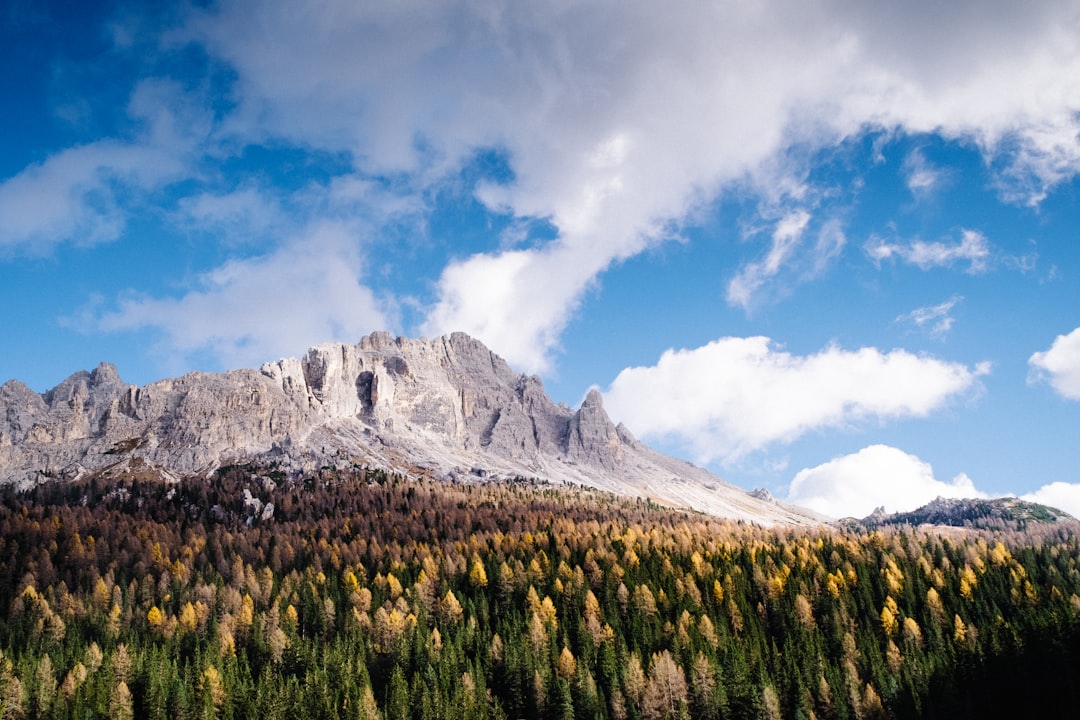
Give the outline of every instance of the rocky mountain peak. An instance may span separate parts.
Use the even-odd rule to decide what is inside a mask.
[[[40,396],[14,381],[0,388],[0,481],[29,484],[51,479],[71,479],[95,473],[118,474],[155,469],[166,476],[207,473],[225,463],[267,462],[296,473],[328,465],[381,467],[388,470],[450,478],[522,476],[582,484],[729,516],[769,523],[814,521],[802,512],[757,500],[699,468],[652,451],[607,417],[599,390],[590,390],[576,411],[550,400],[539,378],[515,373],[503,359],[464,332],[433,339],[409,339],[378,331],[353,344],[327,343],[313,347],[302,357],[264,363],[260,369],[191,374],[138,387],[124,383],[114,366],[104,363],[91,372],[80,371]]]
[[[97,386],[114,385],[122,383],[118,370],[115,365],[105,362],[101,362],[97,368],[90,373],[90,381],[92,385]]]
[[[623,442],[615,426],[603,409],[602,395],[593,387],[588,392],[578,411],[571,418],[566,446],[567,455],[576,461],[589,465],[596,465],[611,471],[617,471],[624,459]]]
[[[603,403],[602,396],[598,389],[594,387],[589,389],[582,403],[580,410],[583,411],[592,411],[596,410],[603,411]]]

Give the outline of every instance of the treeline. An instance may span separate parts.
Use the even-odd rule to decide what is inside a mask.
[[[484,718],[702,718],[962,718],[1080,714],[1080,542],[1072,525],[1057,524],[1011,533],[762,529],[585,490],[560,489],[532,483],[452,484],[410,480],[377,472],[321,472],[295,484],[258,467],[232,467],[210,482],[93,481],[0,492],[0,718],[27,718]]]

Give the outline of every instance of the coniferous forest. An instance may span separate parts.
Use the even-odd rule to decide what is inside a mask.
[[[765,529],[580,489],[556,488],[534,483],[449,484],[366,471],[319,473],[295,482],[264,468],[230,467],[211,480],[98,479],[0,493],[0,714],[4,718],[418,718],[641,719],[678,718],[955,718],[1080,716],[1080,544],[1074,524],[1033,524],[1019,530]]]

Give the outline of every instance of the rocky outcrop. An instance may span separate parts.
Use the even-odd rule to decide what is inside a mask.
[[[592,389],[576,412],[549,399],[539,378],[518,374],[481,343],[461,332],[432,340],[402,338],[376,332],[354,345],[334,343],[312,347],[302,359],[283,359],[254,370],[191,374],[139,387],[122,382],[114,366],[103,364],[92,372],[78,372],[42,395],[13,380],[0,387],[0,481],[27,485],[51,479],[73,479],[89,474],[152,473],[178,475],[207,473],[226,463],[271,462],[296,473],[316,467],[360,465],[444,477],[535,477],[557,482],[572,482],[727,516],[767,523],[815,521],[797,510],[756,499],[699,468],[653,452],[606,416],[600,393]]]

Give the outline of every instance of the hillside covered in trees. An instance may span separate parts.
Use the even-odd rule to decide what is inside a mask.
[[[1032,525],[1024,532],[955,530],[941,535],[903,527],[874,530],[770,530],[587,491],[530,484],[445,484],[368,472],[320,474],[295,483],[264,469],[232,466],[212,481],[95,480],[0,494],[0,715],[5,718],[420,718],[612,718],[961,718],[1080,713],[1080,544],[1074,524]]]

